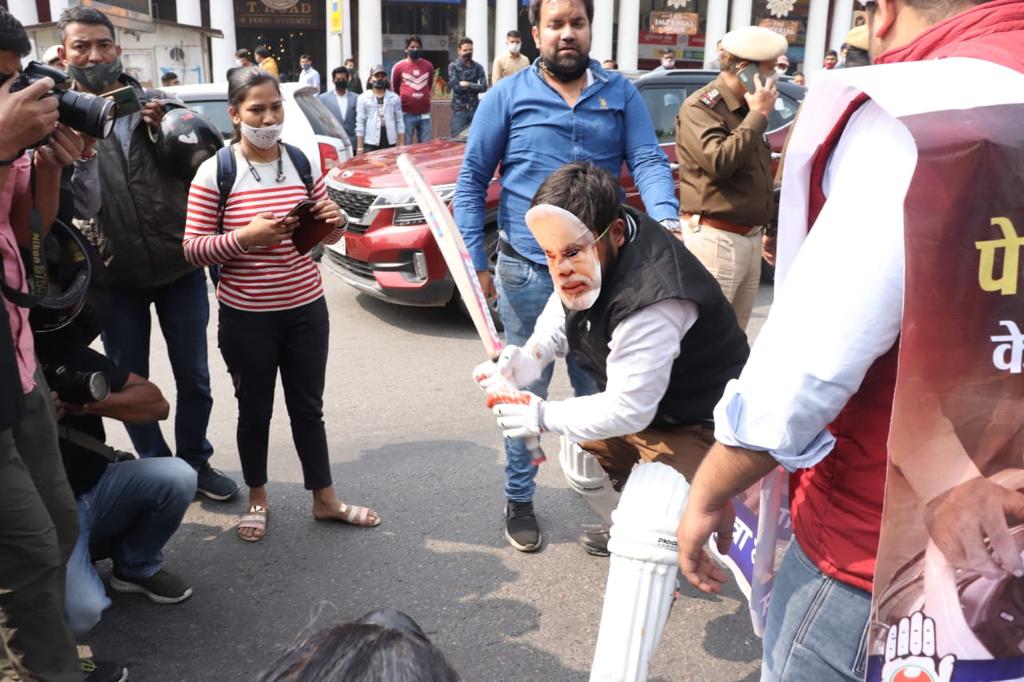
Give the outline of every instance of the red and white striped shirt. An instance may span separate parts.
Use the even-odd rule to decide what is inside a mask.
[[[199,266],[221,264],[217,296],[219,302],[234,308],[251,311],[270,311],[290,309],[312,302],[324,294],[319,270],[309,255],[299,255],[290,239],[274,246],[250,247],[246,252],[239,244],[233,231],[246,227],[255,216],[267,211],[283,218],[299,201],[307,198],[306,189],[287,153],[282,152],[285,181],[277,183],[277,162],[252,164],[261,178],[258,182],[236,145],[236,178],[225,207],[222,234],[217,234],[217,210],[219,199],[216,157],[210,158],[199,167],[189,192],[184,241],[184,254],[189,263]],[[319,201],[327,197],[325,185],[317,167],[313,164],[314,185],[311,199]],[[334,243],[341,237],[342,229],[335,229],[323,242]]]

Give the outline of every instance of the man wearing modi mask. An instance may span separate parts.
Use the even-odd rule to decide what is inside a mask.
[[[526,391],[490,397],[498,423],[507,437],[521,438],[556,432],[593,454],[621,496],[611,517],[610,570],[591,680],[641,680],[665,624],[676,587],[674,530],[684,506],[690,478],[713,441],[712,410],[729,380],[738,376],[748,354],[747,340],[717,282],[681,242],[650,217],[621,204],[619,183],[605,170],[584,161],[559,167],[540,187],[524,220],[545,254],[555,289],[524,347],[507,346],[497,362],[478,367],[473,375],[486,390],[504,382],[520,387],[530,386],[555,357],[569,355],[597,381],[600,393],[563,400],[544,400]]]

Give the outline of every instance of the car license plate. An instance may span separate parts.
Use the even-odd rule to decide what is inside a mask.
[[[343,232],[341,238],[338,242],[338,249],[342,256],[347,256],[346,233]]]

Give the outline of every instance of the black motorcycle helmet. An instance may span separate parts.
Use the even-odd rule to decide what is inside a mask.
[[[161,122],[155,149],[155,155],[162,170],[171,175],[191,181],[200,165],[207,159],[215,155],[218,149],[224,146],[224,141],[220,132],[212,122],[197,112],[173,100],[159,100],[166,110]]]
[[[68,327],[85,306],[91,286],[98,255],[93,256],[95,249],[76,228],[67,225],[59,220],[55,220],[44,242],[44,251],[48,274],[48,289],[45,295],[32,306],[29,315],[30,326],[36,334],[50,334]]]

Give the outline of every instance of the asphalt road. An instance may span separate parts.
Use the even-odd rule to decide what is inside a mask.
[[[244,492],[225,504],[196,499],[166,550],[166,567],[191,579],[195,594],[185,603],[161,607],[137,595],[116,595],[101,624],[84,641],[98,658],[123,661],[130,666],[130,679],[147,681],[252,680],[287,647],[310,632],[384,606],[412,614],[468,681],[586,681],[601,610],[608,560],[587,556],[575,542],[581,524],[597,520],[585,503],[567,488],[555,459],[541,466],[535,503],[547,543],[541,552],[527,556],[507,547],[500,530],[503,506],[503,454],[499,433],[469,375],[483,352],[470,324],[454,309],[402,309],[357,294],[329,273],[324,273],[332,330],[325,409],[334,478],[342,500],[372,505],[383,516],[382,526],[370,530],[313,521],[279,389],[271,437],[269,525],[266,541],[250,545],[237,539],[233,526],[247,504]],[[757,680],[761,647],[751,630],[743,596],[731,584],[720,597],[707,597],[687,588],[675,605],[651,671],[652,681]],[[209,327],[211,371],[215,401],[209,436],[216,449],[213,464],[241,481],[234,439],[236,409],[230,382],[216,344],[216,312]],[[152,377],[174,405],[174,387],[159,331],[153,338]],[[763,287],[750,330],[759,328],[771,297],[771,287]],[[569,395],[568,379],[559,367],[551,396]],[[123,427],[107,424],[113,444],[129,445]],[[544,439],[548,453],[557,453],[557,438]]]

